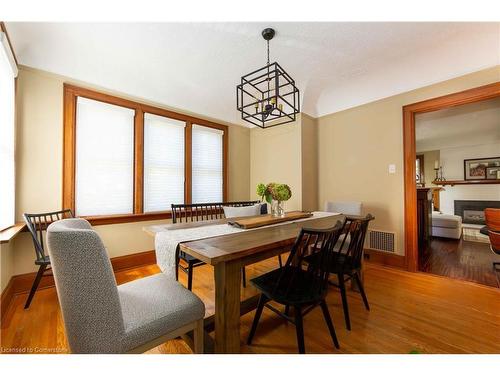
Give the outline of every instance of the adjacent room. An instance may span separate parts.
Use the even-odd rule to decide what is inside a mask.
[[[493,266],[496,256],[491,250],[488,233],[483,229],[486,225],[484,210],[488,208],[500,208],[500,110],[500,99],[494,98],[478,102],[416,115],[417,183],[419,194],[430,196],[432,209],[429,221],[421,224],[429,226],[428,235],[420,248],[420,267],[422,271],[492,286],[498,286],[498,276]]]
[[[334,354],[500,354],[500,22],[36,22],[3,20],[0,35],[0,216],[1,354],[128,354],[332,354],[322,358],[342,358]]]

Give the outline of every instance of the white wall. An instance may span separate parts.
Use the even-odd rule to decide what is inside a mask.
[[[258,183],[262,183],[266,184],[272,182],[288,184],[292,191],[292,198],[284,203],[285,210],[302,210],[302,204],[301,139],[301,118],[299,117],[297,121],[267,129],[263,129],[256,127],[251,129],[250,136],[250,153],[251,157],[250,170],[250,199],[258,199],[256,192],[256,187]]]
[[[443,167],[443,174],[447,180],[460,180],[464,179],[463,160],[468,159],[492,157],[500,156],[500,143],[489,144],[446,148],[440,150],[440,162]],[[445,190],[440,192],[441,206],[441,211],[448,214],[454,214],[454,200],[500,200],[500,185],[484,185],[480,186],[472,185],[459,185],[455,186],[444,186]]]
[[[302,112],[294,122],[266,129],[256,127],[251,129],[250,136],[250,153],[251,157],[250,168],[250,193],[252,199],[257,198],[255,191],[258,183],[266,184],[270,182],[284,183],[289,185],[292,191],[292,196],[289,201],[284,202],[284,207],[286,211],[297,210],[304,210],[313,211],[318,209],[318,163],[317,142],[318,130],[316,120]]]

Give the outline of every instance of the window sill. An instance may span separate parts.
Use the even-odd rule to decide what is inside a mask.
[[[26,226],[27,225],[23,222],[19,222],[10,227],[0,231],[0,244],[7,243],[20,233],[22,231],[23,231]]]
[[[147,221],[171,219],[171,211],[164,211],[162,212],[157,212],[137,214],[112,215],[104,216],[91,216],[81,217],[89,221],[91,225],[103,225],[116,224],[136,222]]]
[[[138,214],[115,215],[103,216],[96,216],[82,217],[87,220],[92,224],[96,226],[100,225],[104,225],[126,223],[146,221],[162,220],[171,219],[171,211],[165,211],[163,212],[158,212]],[[18,222],[12,226],[1,231],[0,232],[0,242],[1,244],[9,242],[21,232],[27,230],[26,224],[23,222]]]

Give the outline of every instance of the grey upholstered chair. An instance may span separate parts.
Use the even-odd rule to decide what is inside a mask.
[[[203,321],[205,310],[203,302],[194,294],[175,281],[162,274],[157,274],[117,286],[110,261],[100,237],[85,219],[65,219],[51,224],[47,231],[47,243],[70,350],[75,353],[139,353],[150,349],[187,332],[194,331],[194,342],[195,352],[199,353],[203,352]]]
[[[346,215],[355,215],[360,216],[362,213],[362,202],[345,202],[336,201],[332,202],[325,202],[325,212],[333,212],[340,213]]]

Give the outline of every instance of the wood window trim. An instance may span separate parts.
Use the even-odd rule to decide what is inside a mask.
[[[144,184],[144,114],[148,113],[185,122],[185,174],[184,199],[187,204],[191,203],[192,181],[192,124],[223,130],[223,200],[227,202],[228,190],[228,126],[220,124],[204,119],[179,113],[112,95],[65,83],[63,87],[63,177],[62,204],[63,208],[71,208],[75,213],[76,159],[76,110],[77,96],[135,110],[134,123],[134,174],[133,213],[129,214],[89,216],[85,217],[93,225],[101,225],[154,220],[171,219],[171,211],[153,212],[143,213]]]
[[[15,53],[6,27],[4,21],[0,21],[0,31],[4,32],[6,35],[7,41],[9,45],[15,62],[16,66],[18,66],[18,61]]]
[[[5,228],[0,231],[0,243],[7,243],[16,236],[20,231],[24,229],[25,225],[23,222],[15,222],[11,227]],[[18,81],[19,73],[14,79],[14,150],[15,156],[17,153],[16,139],[17,123],[17,101]],[[5,33],[6,38],[14,60],[16,67],[19,68],[19,66],[15,51],[12,44],[4,21],[0,21],[0,31]],[[17,187],[16,182],[14,182],[15,186],[14,197],[15,199],[17,192],[16,194]],[[16,175],[17,167],[15,161],[14,164],[14,172]]]
[[[416,156],[415,119],[415,114],[430,112],[485,100],[500,97],[500,82],[496,82],[491,84],[431,99],[407,105],[403,107],[403,142],[404,164],[404,236],[406,267],[410,272],[418,272],[418,247],[417,224],[416,170],[415,160]]]

